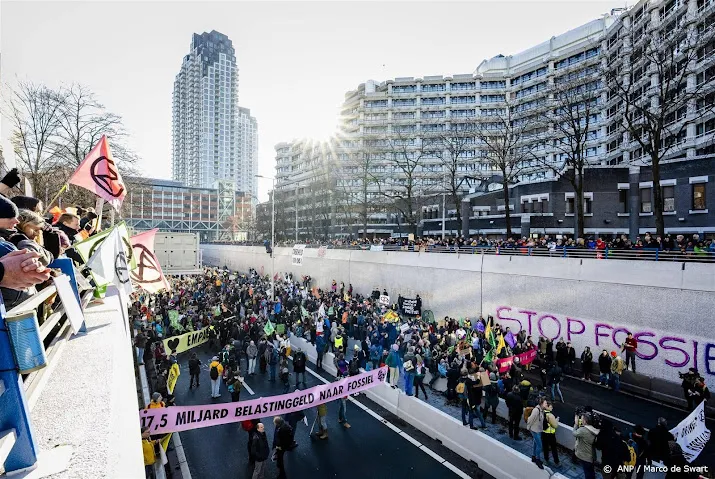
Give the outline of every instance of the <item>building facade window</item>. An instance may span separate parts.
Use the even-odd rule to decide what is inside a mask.
[[[642,188],[640,191],[641,204],[640,213],[652,213],[652,192],[650,188]]]
[[[675,212],[675,205],[674,190],[675,192],[674,186],[662,186],[664,206],[663,211],[665,212]]]
[[[619,189],[619,213],[629,213],[630,203],[630,191],[627,189]]]
[[[707,207],[705,194],[706,192],[706,183],[698,183],[692,185],[692,210],[705,210]]]

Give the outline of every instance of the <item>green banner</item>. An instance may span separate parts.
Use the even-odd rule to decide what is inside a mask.
[[[280,323],[282,324],[276,324],[276,332],[281,335],[285,333],[285,324]]]
[[[163,340],[164,347],[167,354],[176,354],[181,353],[207,342],[209,338],[209,332],[208,328],[204,328],[198,331],[190,332]]]
[[[78,243],[73,246],[85,262],[87,262],[108,235],[114,229],[110,228],[102,231],[81,242]],[[133,270],[138,266],[132,250],[129,234],[125,222],[120,222],[114,227],[118,229],[124,245],[130,269]]]

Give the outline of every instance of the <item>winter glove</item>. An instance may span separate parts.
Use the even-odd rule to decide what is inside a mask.
[[[21,179],[17,168],[13,168],[4,176],[0,182],[4,184],[10,188],[14,188],[20,183]]]

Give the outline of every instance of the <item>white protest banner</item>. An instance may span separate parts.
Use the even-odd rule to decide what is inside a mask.
[[[383,245],[371,245],[370,247],[370,251],[383,251]]]
[[[390,304],[390,299],[389,295],[380,295],[379,300],[379,304],[385,306],[389,306]]]
[[[84,321],[83,313],[69,281],[69,276],[63,274],[53,278],[54,283],[63,305],[73,331],[73,334],[77,335]]]
[[[305,250],[306,246],[305,244],[294,244],[292,251],[292,266],[302,266],[304,250]]]
[[[681,447],[685,458],[689,463],[696,459],[710,438],[710,431],[706,428],[704,407],[706,402],[701,402],[690,415],[678,424],[674,429],[670,430],[674,437],[676,441]]]
[[[400,326],[400,330],[403,334],[404,333],[410,329],[410,328],[409,324],[405,323],[404,323]]]

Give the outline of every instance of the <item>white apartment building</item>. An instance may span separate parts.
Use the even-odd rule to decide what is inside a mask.
[[[193,34],[190,52],[184,58],[180,70],[175,79],[173,97],[173,145],[172,178],[190,187],[216,188],[219,181],[233,183],[235,189],[257,195],[257,185],[253,176],[257,171],[257,122],[248,109],[240,108],[238,102],[238,70],[234,48],[230,39],[225,35],[215,31],[209,33]]]
[[[606,167],[632,167],[643,154],[641,147],[630,139],[622,124],[622,105],[606,91],[602,76],[605,69],[634,75],[634,81],[647,83],[653,74],[643,67],[642,48],[637,41],[632,46],[628,37],[647,27],[665,35],[677,28],[702,32],[715,28],[715,0],[642,0],[626,11],[615,11],[517,54],[506,56],[500,55],[481,62],[473,73],[445,76],[405,77],[381,82],[367,81],[345,95],[338,134],[333,146],[331,173],[337,188],[361,189],[360,180],[338,172],[355,164],[368,149],[373,156],[372,173],[379,179],[381,191],[403,187],[405,180],[403,172],[388,158],[397,138],[401,145],[420,153],[419,173],[422,191],[444,191],[445,170],[437,152],[424,151],[424,140],[442,132],[457,132],[475,124],[488,129],[495,117],[507,114],[516,122],[534,120],[548,107],[556,86],[578,80],[599,92],[590,111],[585,155],[590,165]],[[673,121],[686,124],[676,137],[663,140],[672,146],[667,159],[675,161],[715,154],[712,135],[715,130],[712,109],[715,86],[709,84],[701,98],[674,116]],[[542,119],[543,131],[529,146],[532,158],[526,161],[516,182],[523,184],[555,180],[558,175],[544,164],[559,165],[563,163],[562,150],[555,146],[562,138]],[[471,178],[460,186],[465,194],[489,183],[495,173],[489,165],[483,145],[476,136],[460,156],[458,171]],[[688,86],[706,84],[715,78],[715,43],[710,43],[698,57],[696,69],[687,79]],[[300,155],[284,155],[287,145],[278,149],[278,190],[286,192],[294,188],[281,173],[288,174],[294,161],[302,161]],[[378,232],[377,224],[395,226],[388,211],[374,215],[375,224],[368,232]],[[377,184],[370,184],[370,194],[377,200],[379,195]],[[433,209],[432,201],[426,200],[430,204],[421,204],[422,211]],[[493,184],[488,189],[501,189],[501,185]],[[332,225],[340,224],[337,217]]]
[[[247,108],[239,107],[238,116],[238,139],[240,155],[240,168],[239,173],[236,179],[236,190],[251,194],[252,204],[256,205],[258,194],[258,185],[256,176],[258,173],[258,127],[256,119]]]

